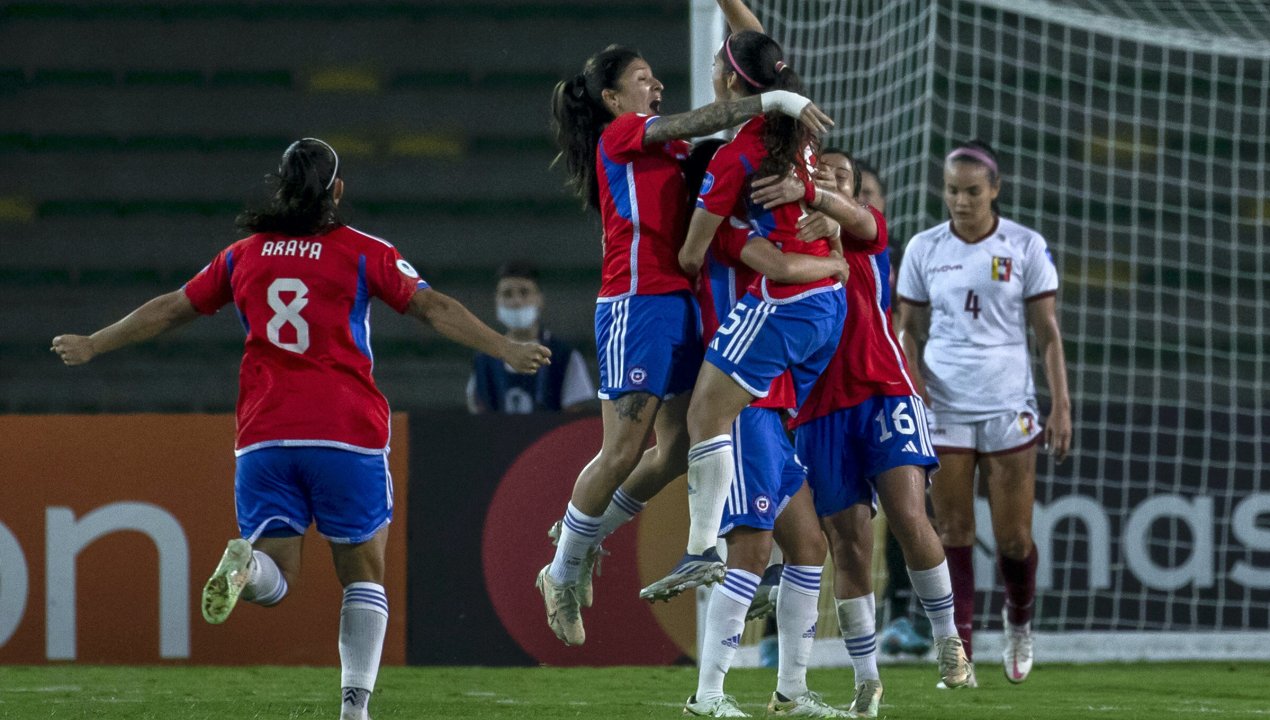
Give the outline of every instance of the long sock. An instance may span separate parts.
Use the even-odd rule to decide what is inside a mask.
[[[346,689],[352,688],[373,691],[379,667],[388,618],[388,605],[383,586],[370,582],[354,582],[345,587],[340,617],[339,648],[342,669],[341,686]]]
[[[973,556],[973,545],[963,547],[945,547],[946,560],[951,581],[955,605],[955,622],[957,634],[961,637],[968,659],[972,659],[972,635],[974,617],[975,591]],[[941,632],[936,631],[934,636],[939,637]]]
[[[806,673],[815,636],[822,567],[785,564],[781,580],[776,610],[779,650],[777,692],[788,698],[793,698],[807,693]]]
[[[602,518],[585,515],[570,502],[562,523],[562,531],[549,572],[555,582],[561,584],[572,584],[577,582],[582,560],[594,545]]]
[[[914,589],[931,623],[934,639],[958,635],[958,628],[954,621],[954,595],[952,582],[949,575],[950,562],[946,561],[928,570],[908,570]],[[968,656],[970,647],[968,638],[963,636]]]
[[[690,523],[687,553],[699,555],[716,546],[725,503],[734,478],[733,446],[730,435],[720,435],[695,444],[689,451],[688,483]]]
[[[709,601],[699,669],[699,681],[695,697],[698,702],[722,696],[724,679],[735,655],[745,620],[745,614],[749,607],[760,579],[757,575],[740,569],[728,569],[722,584],[716,587]]]
[[[1034,543],[1027,557],[1021,560],[1012,559],[998,553],[998,565],[1003,577],[1006,591],[1005,607],[1009,623],[1016,626],[1025,624],[1031,621],[1033,615],[1035,592],[1036,572],[1038,560],[1037,549]]]
[[[871,593],[860,597],[836,600],[836,606],[842,637],[852,661],[856,686],[866,680],[880,680],[877,662],[875,603],[874,597]]]
[[[626,493],[619,487],[604,512],[600,520],[600,526],[596,536],[596,543],[601,542],[622,525],[630,521],[645,508],[646,504],[635,499]]]
[[[288,584],[284,576],[272,558],[268,555],[258,550],[254,550],[249,580],[244,587],[240,597],[245,600],[264,606],[270,606],[275,605],[283,599],[288,591]]]

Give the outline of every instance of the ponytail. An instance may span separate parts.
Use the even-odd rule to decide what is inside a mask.
[[[333,194],[334,183],[340,176],[338,155],[330,145],[318,138],[305,138],[293,143],[284,151],[277,172],[265,176],[274,189],[271,198],[261,206],[247,208],[236,219],[237,226],[242,230],[253,233],[273,233],[299,237],[320,234],[343,224]]]
[[[556,83],[551,99],[551,130],[558,153],[552,163],[552,167],[563,164],[567,177],[567,185],[584,202],[584,206],[598,211],[600,206],[595,154],[600,137],[606,127],[614,118],[602,101],[603,89],[617,89],[618,81],[630,62],[641,57],[636,50],[616,45],[611,45],[587,60],[582,72],[570,79]]]

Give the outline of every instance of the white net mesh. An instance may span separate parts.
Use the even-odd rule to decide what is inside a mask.
[[[1263,479],[1270,460],[1266,336],[1270,329],[1270,271],[1266,241],[1270,76],[1270,4],[1261,2],[953,1],[928,2],[764,0],[752,4],[771,35],[783,43],[812,95],[838,122],[831,140],[878,166],[889,185],[888,213],[895,244],[942,220],[941,159],[955,141],[978,137],[993,143],[1003,162],[1002,212],[1046,236],[1063,279],[1059,298],[1076,424],[1076,457],[1061,467],[1041,461],[1035,531],[1041,556],[1039,625],[1046,630],[1265,630],[1270,624],[1270,489]],[[1000,595],[988,553],[978,553],[980,628],[999,625]],[[980,543],[992,545],[988,516],[979,514]]]

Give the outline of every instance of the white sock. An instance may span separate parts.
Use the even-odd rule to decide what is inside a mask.
[[[806,672],[816,632],[821,575],[823,570],[822,566],[806,566],[785,564],[778,594],[776,613],[779,649],[777,692],[789,699],[807,694]]]
[[[577,582],[582,561],[597,541],[597,535],[602,517],[592,517],[581,512],[570,501],[563,520],[561,536],[549,572],[555,582],[561,584],[572,584]]]
[[[856,598],[835,600],[843,640],[853,663],[856,687],[865,680],[880,680],[877,662],[875,603],[874,595],[870,594]]]
[[[619,486],[600,520],[600,527],[596,537],[597,543],[601,542],[622,525],[630,521],[645,508],[646,503],[636,500],[625,492]]]
[[[266,607],[275,605],[285,597],[289,589],[286,579],[274,561],[269,555],[257,550],[253,550],[253,561],[251,565],[250,578],[240,594],[240,598]]]
[[[698,443],[689,450],[688,484],[690,521],[690,527],[687,549],[688,554],[699,555],[716,546],[725,503],[734,479],[733,445],[730,435],[720,435]]]
[[[379,667],[388,618],[388,605],[383,586],[370,582],[353,582],[344,588],[343,601],[340,616],[339,649],[342,669],[341,688],[358,688],[373,692]]]
[[[954,602],[948,566],[946,560],[935,567],[927,570],[916,571],[910,568],[908,570],[914,593],[918,596],[931,623],[933,637],[940,638],[958,635],[954,618]]]
[[[724,679],[735,655],[745,621],[745,616],[761,578],[752,573],[739,569],[728,569],[722,583],[716,587],[711,596],[708,607],[699,668],[699,684],[694,697],[699,702],[722,696]]]

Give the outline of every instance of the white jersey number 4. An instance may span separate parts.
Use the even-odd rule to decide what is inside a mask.
[[[268,305],[276,312],[267,325],[267,336],[270,342],[278,347],[298,354],[306,351],[310,345],[309,327],[306,321],[301,317],[300,312],[308,303],[307,295],[308,289],[301,279],[294,278],[278,278],[273,281],[268,289]],[[280,329],[289,324],[295,328],[295,342],[281,342]],[[290,303],[285,303],[280,295],[285,292],[295,294]]]

